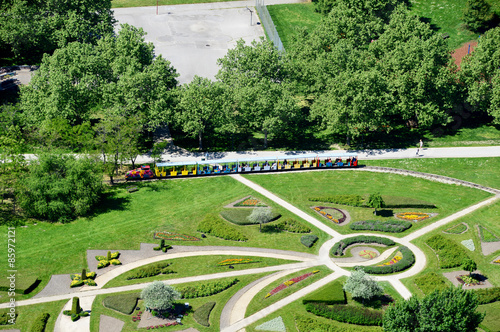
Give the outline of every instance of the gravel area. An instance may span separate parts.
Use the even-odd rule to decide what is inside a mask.
[[[495,252],[496,251],[500,250],[500,241],[495,241],[497,242],[481,242],[481,247],[483,255],[487,256]]]
[[[122,321],[118,319],[109,316],[103,315],[101,315],[100,318],[99,331],[102,332],[121,332],[123,327],[125,323]]]
[[[147,311],[144,311],[141,317],[141,319],[138,325],[138,328],[144,328],[150,326],[155,326],[175,322],[175,319],[165,319],[157,317],[152,316],[151,312]]]
[[[450,281],[451,281],[454,286],[458,286],[462,284],[455,278],[461,275],[467,275],[470,273],[469,272],[462,270],[458,270],[460,271],[456,271],[445,273],[443,273],[443,277],[444,276]],[[490,288],[494,286],[488,281],[486,277],[484,277],[482,284],[478,285],[468,286],[462,285],[462,289],[473,289],[486,288]],[[481,272],[480,271],[476,271],[472,274],[478,274],[482,276]]]
[[[39,298],[58,295],[74,293],[79,292],[81,287],[70,288],[71,279],[69,274],[65,274],[63,275],[52,275],[48,283],[44,288],[44,289],[34,296],[32,298]]]

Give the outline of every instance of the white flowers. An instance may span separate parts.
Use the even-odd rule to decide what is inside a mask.
[[[462,245],[463,245],[468,249],[471,251],[474,251],[475,250],[475,246],[473,240],[471,239],[467,239],[469,240],[465,240],[461,241]]]
[[[286,328],[282,318],[283,317],[279,316],[275,318],[256,327],[255,330],[265,331],[282,332],[286,332]]]

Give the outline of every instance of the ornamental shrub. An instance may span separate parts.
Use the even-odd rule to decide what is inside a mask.
[[[374,310],[362,307],[347,305],[337,305],[329,306],[319,303],[310,303],[305,305],[307,311],[319,316],[334,320],[351,324],[374,326],[381,326],[382,324],[383,310]]]
[[[359,235],[361,236],[356,236],[344,239],[338,242],[332,247],[331,252],[332,256],[341,256],[344,254],[344,250],[349,246],[356,243],[375,243],[382,244],[387,246],[391,246],[395,245],[395,242],[389,239],[375,236],[369,236]]]
[[[375,220],[367,220],[365,221],[360,221],[352,223],[348,226],[353,230],[365,230],[386,232],[397,233],[402,232],[411,227],[412,223],[408,221],[400,220],[381,221]]]
[[[478,303],[481,304],[486,304],[494,302],[500,301],[500,287],[492,287],[494,288],[490,288],[478,289],[474,290],[478,297]]]
[[[240,241],[246,241],[249,239],[237,230],[229,225],[221,219],[216,216],[211,214],[207,214],[204,218],[198,225],[197,230],[204,233],[227,240]]]
[[[309,235],[303,235],[300,240],[301,243],[305,246],[309,248],[313,246],[316,241],[318,240],[318,236],[311,234],[307,234]]]
[[[344,205],[359,207],[363,206],[363,200],[362,196],[353,194],[348,194],[344,195],[336,195],[320,196],[310,197],[309,200],[312,201],[322,202],[326,202]]]
[[[82,310],[79,303],[79,298],[77,297],[73,297],[71,313],[74,314],[78,315]]]
[[[169,274],[174,273],[176,272],[167,268],[172,264],[168,263],[163,263],[158,263],[144,267],[134,270],[134,272],[125,279],[129,280],[145,278],[158,275],[161,274]]]
[[[180,294],[174,287],[165,284],[160,281],[154,281],[154,282],[141,291],[141,297],[144,301],[145,306],[150,309],[161,310],[167,310],[171,308],[173,304],[173,301],[180,298]]]
[[[468,256],[464,248],[460,246],[453,241],[439,234],[434,236],[433,236],[426,241],[426,244],[433,249],[438,256],[439,260],[439,268],[448,268],[457,267],[461,265],[464,258],[467,258]]]
[[[15,323],[18,315],[17,313],[14,313],[14,317],[11,317],[7,311],[0,313],[0,325],[6,325],[10,324],[9,321],[9,320],[13,319]]]
[[[194,311],[194,318],[200,325],[208,327],[210,326],[209,320],[210,314],[216,304],[216,302],[207,302]]]
[[[71,319],[73,322],[77,321],[80,317],[79,315],[72,313],[71,315]]]
[[[221,292],[227,289],[236,284],[239,280],[236,278],[229,280],[222,280],[211,282],[199,283],[184,287],[179,289],[180,295],[181,293],[181,298],[185,299],[203,297],[210,296]]]
[[[298,221],[294,219],[288,218],[280,220],[275,224],[275,228],[281,230],[281,231],[285,231],[293,233],[307,233],[311,232],[311,229]]]
[[[367,273],[372,274],[386,274],[399,272],[407,269],[412,266],[415,262],[415,257],[412,251],[404,246],[400,246],[399,250],[403,256],[401,260],[396,263],[391,265],[375,266],[356,266],[355,268],[361,269]]]

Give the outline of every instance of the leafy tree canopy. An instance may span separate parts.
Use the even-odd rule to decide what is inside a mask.
[[[467,0],[463,13],[462,19],[469,29],[476,32],[480,32],[487,28],[490,22],[493,18],[493,13],[490,5],[487,1],[483,0]]]
[[[353,298],[357,298],[363,300],[369,300],[375,297],[383,294],[383,289],[376,281],[371,278],[361,269],[355,269],[348,278],[343,287],[345,291],[351,293]]]
[[[180,294],[173,286],[167,285],[160,281],[155,281],[145,288],[141,293],[141,297],[144,301],[147,308],[157,310],[163,311],[171,309],[174,301],[180,298]]]

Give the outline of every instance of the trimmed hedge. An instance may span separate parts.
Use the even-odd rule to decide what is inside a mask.
[[[204,233],[227,240],[240,241],[246,241],[249,239],[237,230],[233,228],[226,223],[221,219],[216,216],[211,214],[207,214],[204,218],[198,225],[197,230]]]
[[[329,306],[322,304],[308,303],[305,307],[307,311],[319,316],[334,320],[351,324],[374,326],[382,326],[383,310],[374,310],[366,308],[348,305],[337,305]]]
[[[168,263],[158,263],[156,264],[140,268],[126,278],[128,280],[138,279],[145,278],[158,275],[161,274],[168,274],[177,273],[174,271],[166,268],[172,264]]]
[[[13,313],[14,317],[12,317],[8,314],[10,313],[6,311],[0,313],[0,325],[6,325],[10,324],[9,321],[10,320],[14,319],[14,323],[16,320],[18,315],[17,313]]]
[[[345,292],[341,283],[337,281],[329,284],[327,286],[317,290],[312,293],[302,300],[302,304],[313,303],[321,303],[329,305],[338,304],[347,304],[347,300]]]
[[[391,265],[375,266],[360,266],[354,267],[362,269],[367,273],[372,274],[386,274],[398,272],[405,270],[412,266],[415,262],[415,257],[412,251],[404,246],[400,246],[399,250],[403,256],[401,260],[396,263]]]
[[[307,235],[303,235],[300,240],[301,243],[305,246],[309,248],[313,246],[316,241],[318,240],[318,236],[311,234]]]
[[[367,220],[365,221],[360,221],[352,223],[348,226],[353,230],[365,230],[386,232],[397,233],[402,232],[411,227],[412,223],[408,221],[402,220],[379,221],[377,220]]]
[[[209,320],[210,314],[212,310],[216,304],[216,302],[207,302],[194,311],[194,318],[196,322],[203,326],[209,327],[210,325]]]
[[[376,331],[380,331],[378,327],[370,327],[356,326],[350,325],[334,322],[330,322],[313,318],[314,317],[297,316],[295,319],[295,323],[298,331],[305,332],[305,331],[324,332],[372,332],[376,330],[373,329],[377,329]]]
[[[500,301],[500,287],[495,287],[491,288],[488,288],[472,290],[478,295],[478,298],[479,304],[486,304],[494,302]]]
[[[331,252],[332,256],[342,256],[345,249],[350,245],[357,243],[375,243],[382,244],[387,246],[391,246],[395,245],[395,242],[389,239],[375,236],[367,236],[361,235],[353,237],[344,239],[338,242],[332,247]]]
[[[415,285],[426,295],[430,294],[436,290],[440,290],[444,289],[448,286],[445,278],[441,275],[434,272],[429,272],[415,279]]]
[[[461,266],[464,258],[468,258],[467,252],[466,252],[464,247],[460,246],[453,241],[439,234],[429,238],[426,242],[426,244],[433,249],[438,256],[439,260],[439,268],[451,268]]]
[[[221,211],[220,215],[226,220],[234,224],[239,225],[251,225],[255,224],[248,220],[247,217],[252,213],[253,209],[238,209],[232,208]],[[275,221],[281,217],[281,214],[273,212],[271,220],[269,222]]]
[[[363,206],[363,200],[362,196],[353,194],[348,194],[344,195],[332,195],[320,196],[310,197],[308,201],[326,202],[344,205],[359,207]]]
[[[186,299],[192,298],[205,297],[217,294],[227,289],[236,284],[239,280],[236,278],[229,280],[221,280],[212,282],[198,283],[194,285],[181,288],[177,289],[181,294],[181,298]]]
[[[133,312],[137,305],[138,300],[141,294],[138,293],[131,293],[127,294],[123,294],[113,295],[106,297],[103,301],[103,305],[106,307],[127,315],[129,315]]]
[[[276,228],[282,231],[285,231],[293,233],[310,233],[311,229],[298,221],[294,219],[288,218],[280,220],[275,224],[275,228]]]
[[[41,282],[41,279],[40,279],[36,277],[33,277],[29,278],[16,278],[16,287],[14,291],[15,293],[20,294],[28,294],[32,292]],[[8,279],[4,278],[1,278],[0,283],[0,291],[7,292],[9,292],[10,288],[10,284]]]
[[[34,322],[30,330],[30,332],[44,332],[46,327],[47,322],[50,317],[50,314],[46,313],[43,313],[39,315]]]

